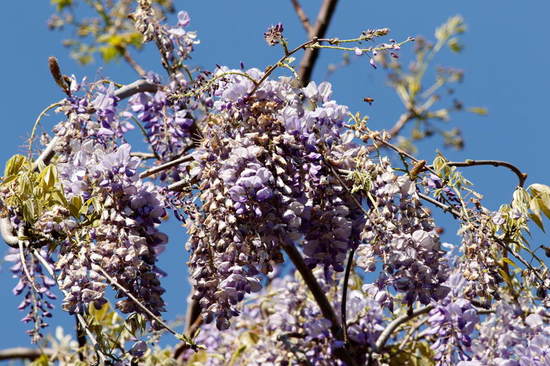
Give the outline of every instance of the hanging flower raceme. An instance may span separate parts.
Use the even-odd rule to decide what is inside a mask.
[[[448,266],[432,219],[429,212],[420,202],[415,185],[407,176],[396,176],[387,159],[383,158],[379,164],[369,160],[365,161],[364,170],[370,177],[369,196],[374,200],[361,236],[365,243],[358,248],[358,265],[368,271],[375,271],[377,259],[383,263],[378,284],[380,288],[391,286],[398,292],[404,294],[403,302],[411,306],[416,300],[426,305],[432,300],[439,300],[445,297],[449,289],[444,283],[448,276]]]
[[[315,365],[345,365],[340,360],[334,359],[333,350],[343,345],[333,339],[330,321],[324,318],[318,306],[302,281],[300,275],[296,274],[273,279],[260,293],[249,296],[250,300],[258,300],[238,307],[242,311],[240,316],[233,320],[229,328],[221,333],[213,324],[204,325],[196,340],[208,349],[197,354],[188,352],[182,357],[189,362],[200,358],[208,366],[223,365],[225,361],[235,355],[238,349],[246,345],[246,352],[241,353],[235,360],[241,365],[250,365],[281,364],[296,365],[308,362]],[[349,337],[360,346],[372,346],[384,328],[383,311],[379,304],[372,300],[367,293],[354,289],[349,295],[347,308]],[[313,270],[314,275],[331,302],[338,306],[341,300],[341,291],[335,291],[336,284],[342,279],[342,274],[329,270],[325,272],[321,267]]]
[[[78,312],[91,303],[98,307],[106,302],[104,291],[108,285],[113,286],[121,300],[117,302],[117,307],[125,313],[143,311],[126,293],[113,283],[109,276],[157,315],[164,310],[164,303],[161,297],[164,290],[160,285],[159,277],[161,273],[155,265],[156,257],[162,250],[167,240],[166,235],[158,231],[157,226],[165,213],[163,199],[158,190],[152,183],[139,180],[136,170],[140,160],[130,156],[130,146],[126,144],[114,149],[104,148],[92,140],[87,140],[81,144],[74,142],[72,147],[75,152],[73,161],[59,165],[62,182],[66,182],[66,196],[70,200],[76,197],[87,199],[89,215],[98,225],[84,226],[75,232],[74,238],[68,237],[60,248],[60,256],[56,266],[60,273],[58,279],[65,296],[63,307],[70,312]]]
[[[203,139],[195,154],[196,167],[192,172],[200,182],[200,203],[192,210],[189,228],[191,235],[188,246],[192,253],[190,261],[194,283],[194,298],[199,299],[208,321],[216,319],[220,328],[229,327],[228,318],[239,314],[234,305],[243,299],[245,293],[260,290],[258,273],[270,273],[273,263],[282,262],[281,249],[286,245],[302,245],[308,266],[322,265],[341,271],[348,250],[358,244],[361,221],[360,209],[330,167],[346,167],[351,163],[355,149],[350,137],[341,138],[341,130],[347,109],[331,100],[330,84],[324,83],[318,86],[314,82],[304,89],[292,87],[289,79],[282,78],[278,81],[267,80],[250,96],[256,85],[251,79],[260,79],[262,75],[257,69],[248,70],[247,76],[235,75],[236,71],[221,68],[216,75],[222,79],[215,90],[214,112],[202,129]]]

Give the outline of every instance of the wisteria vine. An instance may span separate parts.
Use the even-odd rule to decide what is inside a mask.
[[[443,118],[441,111],[432,111],[432,88],[423,104],[409,82],[421,82],[427,63],[443,45],[456,46],[456,36],[465,30],[457,16],[438,29],[436,46],[419,41],[417,63],[407,77],[399,63],[402,46],[415,40],[376,42],[389,34],[389,28],[370,29],[351,39],[325,38],[326,24],[311,25],[297,1],[292,1],[305,29],[317,35],[292,49],[279,22],[263,34],[268,45],[282,47],[283,57],[263,70],[218,66],[211,71],[190,68],[187,64],[199,41],[186,12],[179,12],[175,26],[165,25],[153,1],[139,0],[129,18],[143,42],[155,43],[167,78],[140,68],[124,48],[118,49],[140,76],[140,81],[124,86],[109,80],[91,82],[63,75],[55,58],[50,59],[50,71],[66,97],[50,107],[65,118],[40,139],[41,154],[35,153],[34,127],[28,155],[14,155],[7,163],[0,189],[2,236],[10,248],[5,258],[17,283],[12,293],[24,296],[19,308],[28,312],[22,321],[35,323],[30,333],[34,342],[43,342],[45,360],[71,364],[86,361],[119,365],[149,364],[216,365],[382,365],[405,364],[454,365],[550,365],[550,272],[525,239],[531,221],[542,227],[542,216],[550,217],[550,187],[536,183],[524,189],[526,175],[509,163],[494,161],[449,162],[439,154],[431,164],[415,158],[409,146],[392,141],[409,121]],[[331,83],[309,81],[308,71],[296,71],[292,57],[305,50],[307,59],[323,48],[367,56],[373,69],[387,68],[407,111],[389,131],[374,131],[362,117],[334,99]],[[192,287],[187,328],[179,334],[161,317],[166,308],[158,259],[169,240],[161,225],[171,212],[187,229],[188,268]],[[520,178],[512,201],[490,212],[457,167],[491,165],[508,168]],[[42,333],[56,301],[55,290],[62,294],[61,308],[78,320],[79,346],[61,333],[44,340]],[[432,210],[447,212],[458,222],[461,244],[444,243]],[[157,339],[166,330],[183,343],[173,349],[161,349]],[[141,130],[148,152],[134,151],[129,135]],[[326,0],[320,15],[334,10],[334,3]],[[276,70],[288,70],[290,76],[275,76]],[[446,82],[458,74],[448,70]]]

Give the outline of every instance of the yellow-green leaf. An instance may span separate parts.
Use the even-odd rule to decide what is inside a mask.
[[[104,46],[99,48],[99,50],[104,60],[104,61],[108,62],[113,60],[117,58],[120,54],[119,50],[115,47],[111,46]]]
[[[483,116],[488,115],[488,109],[484,107],[469,107],[467,110],[472,113],[474,113]]]
[[[4,173],[4,176],[7,177],[18,174],[19,172],[24,166],[29,164],[27,158],[22,155],[17,154],[13,156],[7,161]]]

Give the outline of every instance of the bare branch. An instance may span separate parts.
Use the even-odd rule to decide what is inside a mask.
[[[153,319],[163,326],[166,330],[174,335],[178,335],[179,334],[169,326],[161,319],[150,310],[139,300],[130,292],[126,288],[120,284],[101,267],[102,266],[97,265],[97,269],[101,272],[101,274],[107,278],[112,285],[120,290],[127,296],[140,308]]]
[[[323,38],[325,35],[335,10],[338,0],[324,0],[323,4],[322,4],[318,14],[315,26],[309,34],[310,39]],[[311,78],[312,72],[319,54],[320,50],[316,48],[306,50],[300,64],[299,78],[304,86],[308,84]]]
[[[175,159],[166,163],[156,166],[145,171],[140,174],[140,178],[144,178],[152,175],[180,164],[186,162],[193,160],[193,158],[191,154],[189,154]]]
[[[126,47],[120,47],[119,50],[121,53],[125,61],[135,70],[137,74],[143,78],[147,77],[146,76],[146,72],[133,58]]]
[[[151,153],[141,152],[132,152],[131,151],[130,156],[135,157],[137,157],[143,160],[156,159],[156,158],[155,154]]]
[[[415,310],[410,314],[406,314],[395,319],[388,325],[380,335],[377,340],[375,344],[378,351],[385,345],[387,341],[391,336],[394,331],[402,324],[419,316],[427,313],[433,309],[433,305],[428,305]]]
[[[345,271],[344,278],[342,294],[341,307],[341,319],[343,331],[344,342],[348,345],[349,341],[347,327],[347,296],[349,280],[351,269],[353,265],[353,260],[355,249],[352,249],[348,255],[348,259]]]
[[[143,92],[157,92],[159,85],[150,82],[146,80],[138,80],[132,83],[121,87],[114,92],[115,96],[121,99],[125,99],[135,94]]]
[[[412,111],[408,111],[408,112],[403,113],[390,130],[388,130],[389,140],[390,140],[399,134],[406,124],[408,122],[413,119],[418,115],[416,112]]]
[[[338,340],[343,341],[343,329],[332,307],[315,277],[305,262],[300,253],[292,243],[285,243],[283,240],[283,248],[298,271],[301,275],[308,288],[311,292],[322,313],[323,317],[331,322],[331,330],[334,337]],[[357,365],[352,355],[347,350],[348,349],[340,348],[335,350],[335,355],[345,362],[349,365]]]
[[[308,36],[313,32],[313,28],[308,18],[303,9],[298,1],[299,0],[291,0],[291,2],[294,8],[296,13],[302,24]]]
[[[505,167],[509,169],[517,175],[519,183],[518,184],[519,187],[523,187],[526,179],[527,179],[527,174],[522,172],[519,168],[512,164],[508,162],[495,160],[476,160],[468,159],[463,162],[448,162],[445,164],[449,166],[462,167],[479,166],[488,165],[498,167]]]
[[[18,243],[19,241],[17,237],[13,235],[13,229],[11,225],[10,219],[7,217],[2,217],[4,218],[0,218],[0,233],[3,239],[7,245],[13,248],[18,248]]]
[[[0,350],[0,360],[22,359],[29,360],[34,360],[38,358],[42,355],[50,356],[53,355],[53,351],[50,349],[38,349],[22,347],[14,347],[16,348],[11,348]]]

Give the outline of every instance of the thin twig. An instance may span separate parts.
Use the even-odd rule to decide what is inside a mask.
[[[313,28],[308,18],[303,9],[298,1],[299,0],[291,0],[291,2],[299,19],[301,22],[308,36],[313,32]]]
[[[309,34],[310,39],[323,38],[325,35],[335,10],[338,0],[324,0],[321,6],[317,17],[315,26]],[[311,78],[312,72],[319,55],[320,50],[316,48],[311,49],[307,49],[300,63],[299,79],[304,86],[308,84]]]
[[[21,225],[18,230],[18,251],[20,259],[23,269],[23,271],[35,293],[39,293],[39,292],[36,286],[33,278],[31,275],[27,265],[24,252],[24,248],[26,243],[22,238],[24,235],[24,227]]]
[[[193,323],[188,323],[187,327],[186,328],[186,335],[191,339],[202,324],[204,319],[203,318],[200,314],[200,310],[199,312],[194,319]],[[177,360],[185,350],[189,349],[190,347],[188,343],[182,342],[183,343],[176,347],[173,358]],[[198,306],[198,301],[195,301]]]
[[[399,134],[406,124],[409,121],[415,118],[419,115],[419,113],[411,109],[410,111],[403,113],[390,130],[388,130],[389,140],[390,140]]]
[[[161,325],[169,332],[179,338],[179,334],[169,326],[160,318],[156,315],[150,310],[139,300],[130,292],[123,286],[121,285],[112,277],[100,266],[95,262],[97,268],[109,281],[114,286],[120,289],[127,296],[139,307],[153,319]]]
[[[131,152],[130,155],[132,157],[137,157],[143,160],[157,159],[157,158],[154,153],[138,152]]]
[[[300,253],[296,248],[293,243],[288,243],[283,240],[283,248],[298,271],[301,275],[319,307],[324,318],[325,318],[331,322],[331,330],[334,337],[338,340],[343,341],[343,329],[337,317],[324,292],[311,271],[305,262]],[[357,365],[351,354],[345,348],[339,348],[335,350],[335,355],[341,359],[349,365]]]
[[[146,72],[133,58],[126,47],[120,47],[119,50],[123,57],[126,62],[135,70],[137,74],[143,78],[146,78],[147,74]]]
[[[476,160],[468,159],[463,162],[446,162],[446,165],[451,166],[459,167],[482,166],[486,165],[498,167],[505,167],[509,169],[517,175],[519,183],[518,184],[519,187],[523,187],[526,179],[527,179],[527,174],[522,172],[519,168],[512,164],[508,162],[496,160]]]
[[[80,361],[84,361],[84,354],[83,352],[87,342],[86,341],[86,335],[85,331],[81,325],[80,323],[77,315],[75,315],[75,320],[76,336],[78,347],[78,353],[79,359]]]
[[[261,79],[257,81],[253,89],[249,92],[248,97],[250,98],[257,90],[261,85],[277,68],[281,64],[288,58],[300,50],[303,49],[317,41],[316,39],[312,39],[303,43],[292,50],[288,52],[283,56],[274,64],[267,67]]]
[[[34,360],[42,356],[42,355],[51,356],[55,353],[52,349],[38,349],[22,347],[14,347],[16,348],[11,348],[0,350],[0,360],[24,359],[29,360]]]
[[[387,341],[391,336],[394,331],[402,324],[414,318],[427,313],[433,309],[434,305],[428,305],[415,310],[410,314],[406,314],[399,317],[393,320],[384,330],[380,335],[377,340],[375,344],[377,350],[380,350],[385,345]]]
[[[18,244],[19,240],[18,240],[17,236],[13,235],[13,231],[10,220],[8,217],[2,217],[4,218],[0,218],[0,233],[3,239],[7,245],[13,248],[18,248]]]
[[[31,131],[31,134],[29,138],[29,159],[31,159],[32,153],[32,149],[33,141],[35,137],[36,133],[36,131],[41,121],[41,120],[47,112],[56,107],[61,105],[61,102],[57,102],[52,104],[47,107],[40,113],[35,122]]]
[[[435,205],[442,209],[443,209],[444,212],[448,212],[455,216],[457,218],[463,218],[462,214],[454,209],[450,206],[436,200],[431,197],[426,195],[419,192],[417,192],[418,196],[422,199]]]
[[[347,296],[349,279],[351,271],[353,264],[353,258],[356,249],[352,248],[349,253],[346,267],[344,276],[344,280],[342,293],[341,310],[341,319],[343,331],[344,342],[348,345],[349,341],[347,327]]]
[[[189,155],[182,156],[166,163],[156,166],[145,171],[141,173],[139,177],[142,179],[150,176],[162,171],[173,167],[182,163],[187,162],[193,160],[193,158],[191,154],[187,154]]]
[[[96,351],[103,365],[104,364],[106,363],[106,358],[102,351],[100,351],[99,346],[97,340],[90,330],[88,325],[85,320],[82,316],[81,314],[76,314],[77,319],[80,324],[85,331],[92,344],[96,350]]]

